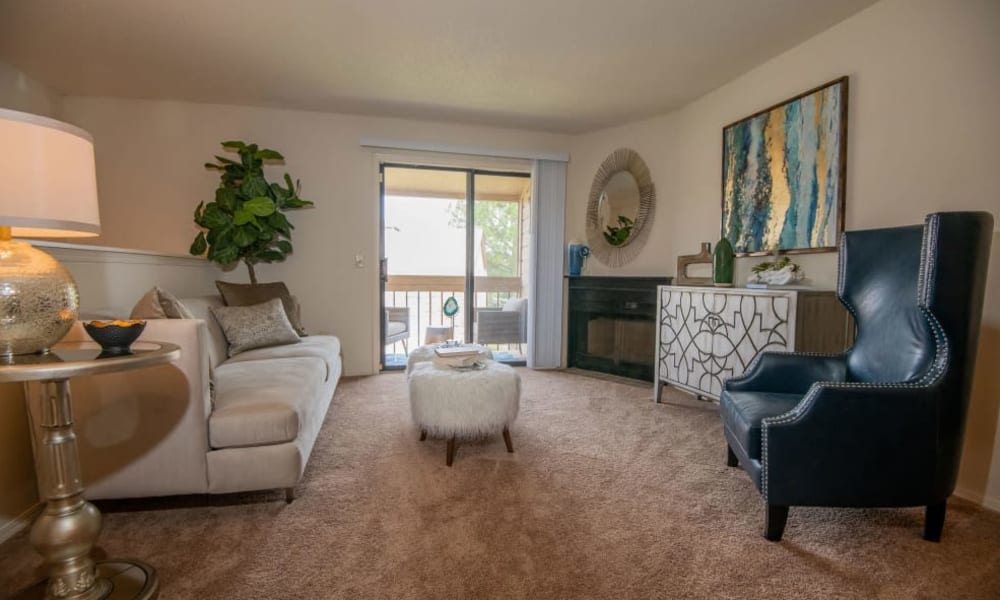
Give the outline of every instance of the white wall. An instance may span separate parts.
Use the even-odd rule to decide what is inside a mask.
[[[0,62],[0,108],[11,109],[56,118],[60,104],[60,95],[54,90],[31,78],[26,74],[10,65]]]
[[[584,239],[585,205],[593,176],[601,160],[619,145],[635,148],[648,162],[658,193],[657,219],[647,247],[635,263],[614,272],[618,274],[675,274],[677,255],[696,253],[701,241],[716,242],[720,231],[721,129],[727,124],[842,75],[850,75],[846,227],[852,229],[919,223],[927,213],[939,210],[987,210],[1000,218],[1000,198],[995,181],[1000,119],[1000,3],[995,0],[883,0],[670,115],[577,137],[571,146],[566,239]],[[959,487],[967,497],[985,498],[1000,510],[1000,442],[996,442],[1000,396],[1000,373],[993,367],[1000,356],[1000,252],[995,243],[982,332],[982,360],[977,373]],[[814,284],[832,289],[836,281],[836,254],[796,255]],[[737,281],[743,281],[755,259],[737,260]],[[606,272],[591,261],[590,272]]]
[[[201,166],[221,152],[220,141],[240,138],[283,152],[287,167],[269,170],[277,178],[286,170],[302,182],[302,196],[315,202],[317,206],[288,213],[295,228],[292,239],[296,251],[286,262],[257,268],[260,281],[284,280],[302,304],[304,325],[313,333],[336,333],[343,342],[346,375],[368,374],[376,371],[378,312],[377,280],[378,218],[377,165],[371,150],[360,147],[361,137],[371,137],[478,146],[565,151],[570,141],[566,136],[460,125],[260,108],[169,102],[65,97],[61,117],[89,131],[95,139],[103,236],[94,242],[103,245],[185,254],[197,230],[191,216],[198,202],[212,200],[219,176]],[[240,267],[225,278],[246,281],[245,268]],[[365,267],[354,268],[355,254],[364,255]]]

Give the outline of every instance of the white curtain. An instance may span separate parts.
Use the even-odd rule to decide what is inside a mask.
[[[530,271],[529,278],[528,345],[527,367],[542,369],[561,367],[562,334],[563,314],[564,230],[566,191],[566,162],[555,160],[534,160],[532,179],[531,215],[532,255],[528,262]]]

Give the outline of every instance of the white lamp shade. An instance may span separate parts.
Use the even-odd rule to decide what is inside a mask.
[[[82,237],[99,235],[100,229],[93,141],[88,133],[74,126],[41,116],[0,108],[0,226],[9,226],[14,237]]]

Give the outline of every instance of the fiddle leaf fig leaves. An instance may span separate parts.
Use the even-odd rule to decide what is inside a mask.
[[[283,161],[283,155],[277,151],[240,141],[226,141],[221,144],[226,150],[238,153],[239,161],[215,155],[216,162],[205,163],[205,167],[219,172],[220,178],[214,201],[199,203],[194,212],[194,221],[202,230],[198,232],[188,251],[194,256],[204,255],[210,260],[225,266],[241,260],[247,265],[252,283],[256,281],[253,266],[259,262],[282,262],[293,249],[289,240],[293,226],[282,211],[313,206],[313,202],[298,197],[300,185],[286,173],[283,177],[285,185],[268,182],[263,171],[264,161]]]
[[[193,255],[199,255],[203,254],[206,250],[208,246],[205,236],[203,232],[199,232],[197,235],[190,248],[190,253]]]
[[[251,212],[254,216],[264,217],[268,216],[275,211],[275,203],[270,198],[259,196],[246,201],[243,205],[242,209]]]

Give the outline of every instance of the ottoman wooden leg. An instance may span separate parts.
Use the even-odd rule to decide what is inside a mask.
[[[451,467],[453,462],[456,446],[456,440],[455,436],[450,437],[447,443],[446,460],[446,465]]]
[[[512,453],[514,452],[512,444],[512,441],[509,430],[507,426],[505,426],[502,432],[503,437],[508,453]]]
[[[421,429],[419,441],[424,441],[426,440],[427,434],[426,430]]]

